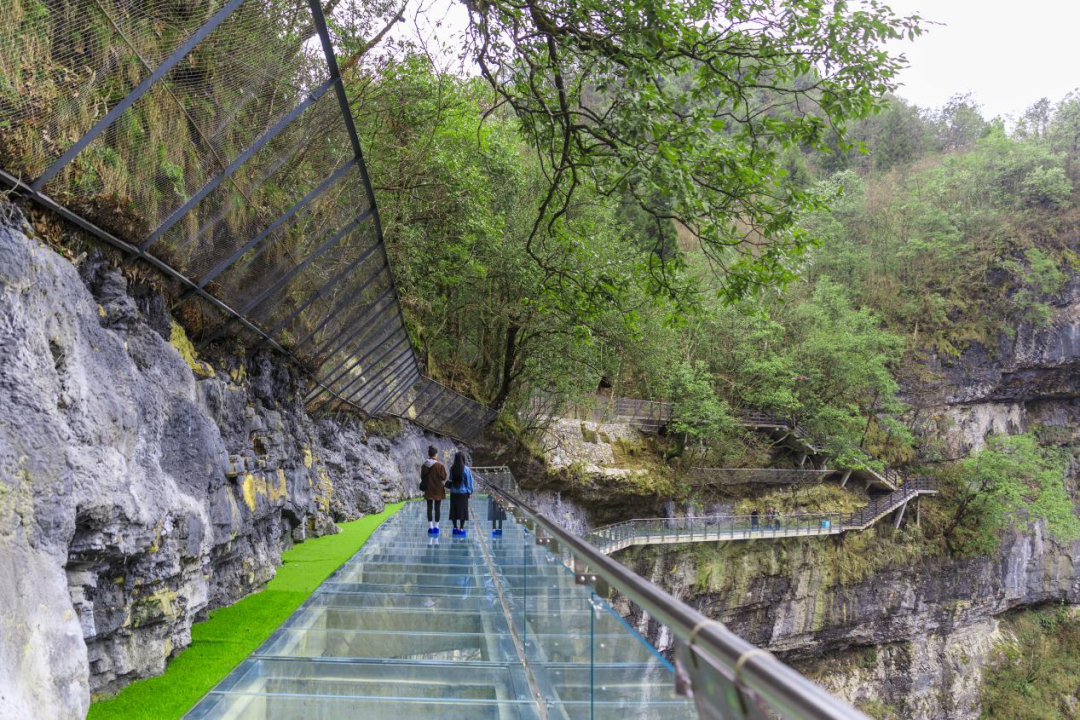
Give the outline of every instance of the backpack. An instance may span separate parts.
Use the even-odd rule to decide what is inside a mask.
[[[431,466],[430,466],[425,463],[421,468],[420,472],[420,476],[419,491],[426,492],[428,484],[428,478],[430,471]]]

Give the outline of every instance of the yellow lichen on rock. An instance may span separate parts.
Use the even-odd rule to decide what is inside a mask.
[[[284,472],[280,467],[277,471],[278,481],[277,485],[267,482],[268,496],[271,502],[275,503],[288,497],[287,484],[287,480]]]
[[[181,325],[172,320],[171,324],[170,343],[177,351],[196,375],[202,377],[214,377],[215,373],[212,367],[199,359],[195,348]]]
[[[250,473],[246,473],[242,485],[243,498],[250,511],[254,513],[256,509],[257,497],[259,493],[259,486],[261,483],[261,494],[265,495],[265,480]]]
[[[246,366],[242,363],[235,368],[231,370],[229,374],[233,382],[238,385],[243,383],[247,379]]]
[[[154,535],[154,539],[149,548],[149,552],[152,554],[156,554],[160,550],[161,534],[163,527],[163,520],[159,520],[155,527]]]

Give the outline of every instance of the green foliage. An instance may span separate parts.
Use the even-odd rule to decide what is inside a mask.
[[[824,245],[813,253],[808,278],[841,278],[857,304],[873,308],[892,330],[907,336],[909,348],[930,348],[947,357],[957,355],[974,341],[994,350],[1004,328],[999,320],[1045,322],[1051,311],[1046,299],[1060,288],[1060,267],[1070,258],[1064,238],[1059,236],[1060,217],[1074,206],[1070,159],[1042,140],[1067,121],[1054,113],[1045,122],[1049,129],[1034,139],[1007,135],[1000,127],[974,121],[966,104],[955,104],[940,116],[921,115],[899,102],[893,111],[921,128],[924,150],[920,156],[904,155],[905,162],[890,162],[890,173],[860,175],[848,169],[820,182],[845,192],[830,210],[805,220],[810,231],[825,238]],[[933,155],[934,145],[953,152]],[[885,150],[893,139],[881,137]]]
[[[699,361],[693,364],[681,361],[672,367],[668,379],[667,397],[673,405],[670,430],[698,443],[704,443],[722,434],[734,431],[736,423],[725,403],[717,395],[706,363]]]
[[[993,663],[984,676],[982,692],[982,717],[986,720],[1063,720],[1076,717],[1080,702],[1080,686],[1076,683],[1080,673],[1080,619],[1074,611],[1063,607],[1048,607],[1034,610],[1023,610],[1007,616],[1002,623],[1002,629],[1009,638],[999,646]]]
[[[752,0],[737,3],[641,2],[613,5],[603,0],[537,0],[524,9],[513,2],[497,1],[469,5],[469,53],[500,100],[512,108],[531,146],[536,148],[549,176],[529,235],[551,253],[566,247],[549,236],[550,224],[572,208],[578,192],[628,196],[656,220],[674,218],[723,269],[717,290],[735,299],[794,278],[798,258],[815,240],[797,224],[802,211],[821,206],[822,196],[789,180],[785,161],[791,148],[826,149],[830,129],[844,139],[847,124],[878,109],[904,62],[885,51],[887,41],[920,35],[920,17],[899,17],[883,4],[854,7],[803,0]],[[657,289],[687,299],[667,273],[683,256],[662,242],[655,249]]]
[[[767,411],[798,421],[826,443],[828,451],[841,463],[864,457],[857,448],[871,449],[877,455],[905,460],[910,453],[911,438],[907,430],[886,418],[904,409],[893,399],[898,386],[889,369],[902,358],[903,340],[884,329],[875,314],[854,305],[843,287],[823,277],[814,285],[800,284],[791,289],[784,302],[767,298],[733,307],[718,303],[708,306],[702,316],[693,320],[684,341],[695,355],[706,359],[719,396],[735,408]]]
[[[1020,195],[1026,205],[1036,207],[1040,206],[1058,209],[1064,208],[1068,203],[1074,186],[1061,167],[1036,167],[1023,178],[1020,189]]]
[[[530,239],[536,198],[542,193],[544,176],[511,115],[492,110],[492,93],[478,82],[434,73],[422,56],[409,56],[384,68],[364,122],[387,129],[374,137],[366,150],[388,243],[407,318],[428,361],[428,372],[497,406],[526,407],[530,392],[537,388],[568,397],[592,391],[601,376],[618,374],[618,349],[662,322],[665,314],[648,295],[649,280],[646,250],[625,248],[622,235],[634,224],[620,224],[620,202],[584,192],[549,229],[560,238],[557,246],[542,248]]]
[[[1080,538],[1080,524],[1064,482],[1065,462],[1059,451],[1039,446],[1033,434],[1012,436],[994,436],[988,440],[986,447],[942,471],[942,499],[952,510],[952,517],[943,531],[952,549],[962,553],[985,554],[997,549],[1003,530],[1019,525],[1029,525],[1038,520],[1045,522],[1048,535],[1060,542],[1067,542]]]
[[[206,620],[192,625],[190,645],[170,661],[164,674],[132,683],[112,698],[99,700],[91,705],[88,720],[165,720],[178,719],[276,630],[331,573],[352,556],[382,522],[403,506],[399,503],[388,506],[383,512],[340,525],[341,533],[308,540],[282,553],[282,563],[275,575],[262,590],[231,605],[212,611]]]

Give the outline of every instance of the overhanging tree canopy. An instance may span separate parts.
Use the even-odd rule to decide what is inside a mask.
[[[797,226],[799,212],[820,205],[821,197],[786,183],[781,152],[794,145],[825,150],[826,130],[843,137],[846,124],[877,109],[905,61],[884,49],[887,41],[921,34],[919,16],[901,17],[876,1],[855,5],[839,0],[764,0],[708,2],[697,0],[465,0],[470,13],[469,51],[502,102],[512,107],[543,162],[549,183],[530,236],[529,253],[542,265],[561,233],[559,223],[576,191],[587,184],[604,194],[628,194],[659,223],[676,221],[721,269],[721,293],[735,300],[764,285],[782,284],[792,276],[792,262],[814,239]],[[679,300],[687,297],[670,272],[678,261],[671,233],[658,233],[653,276],[658,289]]]

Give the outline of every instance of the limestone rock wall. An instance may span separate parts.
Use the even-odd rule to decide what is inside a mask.
[[[282,550],[306,537],[335,531],[334,521],[355,518],[416,494],[417,470],[429,442],[450,453],[454,446],[410,426],[391,423],[380,437],[354,419],[308,417],[300,402],[299,380],[287,366],[265,351],[198,360],[156,293],[130,289],[122,274],[92,256],[78,267],[33,239],[17,214],[0,226],[0,578],[0,718],[83,718],[93,694],[114,692],[132,680],[162,671],[168,658],[189,643],[191,623],[213,607],[233,602],[272,578]]]
[[[769,649],[853,703],[875,703],[911,720],[974,720],[979,714],[979,690],[983,669],[998,635],[995,617],[1013,608],[1050,602],[1080,604],[1080,542],[1064,549],[1046,540],[1039,525],[1029,534],[1010,537],[996,556],[966,559],[927,558],[870,572],[857,581],[843,580],[840,565],[853,560],[844,554],[845,537],[755,541],[738,548],[711,549],[706,545],[682,548],[633,548],[617,555],[618,559],[756,645]],[[650,619],[623,607],[642,632],[656,641],[663,651],[670,640]]]

